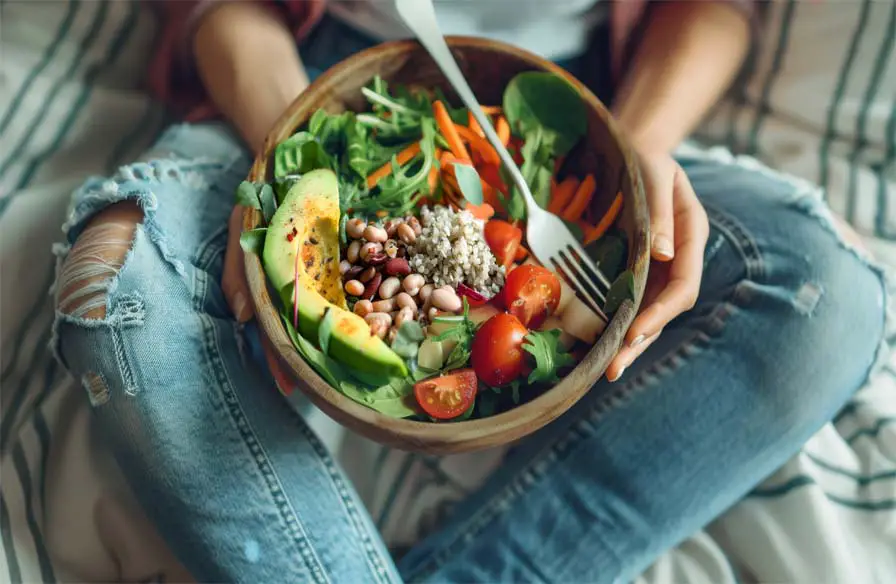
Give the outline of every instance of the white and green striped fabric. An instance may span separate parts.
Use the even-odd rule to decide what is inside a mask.
[[[0,582],[80,581],[185,581],[189,579],[136,506],[103,442],[94,432],[81,388],[58,369],[47,350],[53,308],[47,292],[54,272],[50,245],[59,239],[69,193],[89,174],[102,174],[138,155],[163,125],[163,112],[138,90],[156,25],[135,1],[88,0],[6,0],[0,4],[0,49],[3,65],[0,77],[0,252],[2,259],[0,319]],[[717,111],[700,135],[753,155],[773,166],[825,186],[832,206],[856,225],[880,260],[896,268],[896,172],[894,3],[857,0],[837,3],[779,2],[769,7],[767,41],[756,60],[757,68],[746,89]],[[885,369],[788,464],[712,525],[660,559],[640,580],[645,583],[721,582],[889,582],[896,567],[896,353]],[[341,430],[323,418],[311,422],[339,455],[391,546],[404,547],[438,525],[455,501],[473,491],[500,462],[500,451],[434,459],[383,449]]]

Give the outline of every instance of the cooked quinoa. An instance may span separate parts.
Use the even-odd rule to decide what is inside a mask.
[[[465,211],[456,212],[449,207],[437,206],[432,209],[423,206],[420,216],[422,231],[409,251],[411,269],[436,286],[449,285],[453,287],[463,283],[487,297],[492,297],[500,291],[505,282],[505,271],[503,266],[498,265],[483,235],[483,223]]]

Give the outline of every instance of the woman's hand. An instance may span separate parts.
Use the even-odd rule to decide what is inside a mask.
[[[669,154],[642,154],[640,161],[650,215],[651,247],[652,261],[640,313],[628,331],[624,346],[607,369],[607,377],[611,382],[619,379],[626,368],[654,342],[665,326],[677,316],[693,307],[698,297],[702,275],[704,251],[709,232],[707,216],[682,168]]]

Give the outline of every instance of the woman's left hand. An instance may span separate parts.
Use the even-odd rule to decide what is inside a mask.
[[[686,175],[678,163],[667,153],[653,155],[643,153],[640,159],[640,168],[645,187],[650,216],[651,246],[652,261],[640,312],[627,333],[624,346],[611,363],[606,373],[608,380],[615,381],[621,377],[625,369],[655,341],[665,326],[676,317],[695,306],[702,278],[704,251],[709,231],[707,215]]]

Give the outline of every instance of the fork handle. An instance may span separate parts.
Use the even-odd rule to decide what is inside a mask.
[[[528,210],[540,209],[535,201],[524,177],[509,152],[501,141],[488,118],[484,113],[452,54],[438,25],[434,8],[431,0],[396,0],[396,8],[406,24],[438,65],[461,99],[484,131],[488,140],[496,150],[501,161],[509,172],[515,184],[523,194]]]

